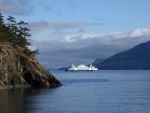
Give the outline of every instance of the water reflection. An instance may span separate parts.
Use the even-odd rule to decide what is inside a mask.
[[[102,72],[97,73],[78,73],[77,75],[74,73],[64,73],[66,72],[58,73],[54,73],[58,76],[56,77],[65,85],[57,88],[49,89],[18,89],[4,90],[0,90],[0,113],[149,113],[150,109],[150,74],[149,76],[150,71],[114,71],[113,74],[111,70],[110,72],[106,71]]]
[[[32,89],[28,88],[30,89],[8,89],[0,90],[0,113],[24,113],[26,109],[26,107],[30,106],[32,104],[34,103],[29,103],[31,102],[26,100],[26,99],[29,95],[30,97],[44,93],[47,90],[45,89]]]
[[[71,84],[78,83],[76,84],[81,83],[85,83],[98,82],[109,82],[109,80],[107,79],[68,79],[70,80],[66,79],[62,79],[61,82],[64,84]]]

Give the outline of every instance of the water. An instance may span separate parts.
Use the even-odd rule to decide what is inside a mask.
[[[134,71],[112,71],[108,70],[95,72],[68,72],[52,70],[51,72],[65,85],[57,88],[49,89],[48,88],[42,89],[28,89],[4,90],[0,90],[0,113],[149,113],[150,111],[150,71],[144,71],[140,70]]]

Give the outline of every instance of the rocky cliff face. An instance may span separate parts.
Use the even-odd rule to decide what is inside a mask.
[[[33,55],[30,55],[30,56],[25,53],[25,48],[17,47],[13,47],[8,43],[0,43],[0,89],[8,88],[25,87],[52,87],[61,86],[61,83],[47,70],[41,65],[40,65],[36,59]]]

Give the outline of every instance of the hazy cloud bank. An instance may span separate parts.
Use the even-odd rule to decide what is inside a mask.
[[[99,23],[91,23],[82,21],[70,22],[52,22],[40,21],[38,22],[30,22],[31,29],[33,33],[40,33],[46,31],[52,32],[53,31],[57,32],[64,31],[68,32],[69,31],[70,32],[71,30],[82,31],[80,30],[84,31],[84,29],[89,27],[96,26],[102,26],[105,24]],[[67,29],[68,31],[66,31]]]
[[[24,15],[29,14],[32,8],[29,3],[30,0],[0,0],[0,9],[1,9],[3,13],[11,15],[13,14],[16,15]]]
[[[148,29],[144,29],[140,28],[134,30],[130,32],[122,32],[102,33],[95,32],[80,34],[76,33],[56,32],[44,37],[38,37],[34,38],[33,46],[36,48],[40,49],[41,54],[37,56],[37,57],[42,64],[49,68],[54,67],[58,67],[67,66],[71,64],[71,63],[76,64],[84,63],[86,64],[91,63],[95,60],[94,59],[99,57],[104,59],[119,52],[121,52],[129,49],[143,42],[150,40],[150,30]]]

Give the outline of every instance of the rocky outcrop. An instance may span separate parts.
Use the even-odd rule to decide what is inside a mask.
[[[36,59],[33,55],[27,55],[27,53],[25,53],[25,48],[19,47],[14,47],[9,44],[11,43],[0,43],[0,89],[8,88],[25,87],[55,87],[63,85],[47,70],[41,65],[40,65]]]

